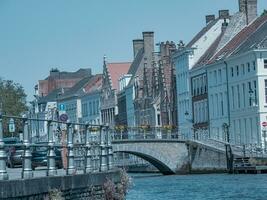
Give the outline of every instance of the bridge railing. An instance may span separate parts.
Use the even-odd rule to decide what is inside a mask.
[[[243,157],[267,157],[267,151],[263,147],[261,144],[255,144],[257,143],[251,144],[242,144],[244,145],[239,144],[235,144],[229,143],[225,141],[209,138],[208,140],[202,141],[204,142],[215,147],[219,148],[224,150],[226,145],[230,144],[232,151],[235,155]]]
[[[150,140],[154,139],[158,140],[163,139],[184,139],[181,134],[180,136],[178,132],[176,129],[168,129],[160,127],[128,127],[126,128],[116,128],[111,130],[112,136],[112,140],[118,141],[119,140]]]
[[[82,170],[83,173],[87,173],[112,170],[113,166],[113,155],[111,143],[111,134],[108,126],[90,124],[66,122],[55,120],[37,119],[24,117],[1,115],[0,113],[0,180],[9,180],[9,175],[7,171],[8,158],[11,158],[10,150],[18,147],[22,150],[21,159],[22,168],[21,175],[21,179],[26,179],[33,178],[34,174],[33,171],[34,149],[44,147],[46,154],[41,161],[46,162],[46,176],[53,176],[57,175],[56,156],[57,158],[56,152],[60,152],[61,163],[66,175],[75,174],[78,170]],[[22,127],[21,142],[14,144],[6,141],[14,138],[8,138],[4,137],[10,118]],[[39,122],[41,121],[45,123],[47,130],[45,135],[32,135],[30,124],[33,122]]]

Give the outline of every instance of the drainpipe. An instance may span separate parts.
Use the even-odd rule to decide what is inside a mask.
[[[229,133],[229,129],[231,124],[230,115],[230,104],[229,95],[230,97],[229,92],[229,86],[228,71],[228,64],[225,60],[224,63],[226,67],[226,75],[227,89],[227,99],[228,113],[228,135]],[[227,142],[229,142],[228,140]]]
[[[208,132],[209,130],[208,137],[210,140],[211,136],[211,126],[210,128],[211,125],[210,116],[209,109],[210,111],[209,106],[209,93],[208,88],[209,90],[208,83],[209,83],[208,80],[208,76],[207,69],[205,70],[206,76],[206,80],[207,94],[207,107],[208,121]]]
[[[227,140],[228,144],[226,146],[225,144],[226,152],[226,161],[227,165],[228,173],[233,173],[233,161],[234,159],[233,154],[231,149],[230,140],[230,131],[229,131],[231,119],[230,121],[230,108],[229,91],[229,87],[228,70],[228,65],[226,61],[224,61],[224,63],[226,67],[226,73],[227,89],[227,97],[228,113],[228,120],[227,133]]]

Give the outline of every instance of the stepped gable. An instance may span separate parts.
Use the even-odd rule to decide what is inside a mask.
[[[218,61],[224,58],[228,57],[243,43],[260,27],[265,23],[267,19],[267,15],[266,15],[258,18],[250,24],[244,28],[231,40],[210,60],[208,64]]]
[[[108,74],[110,78],[111,82],[112,89],[118,90],[119,89],[119,85],[118,81],[120,77],[124,75],[128,72],[131,65],[131,62],[122,62],[120,63],[107,63],[106,67],[107,67]]]

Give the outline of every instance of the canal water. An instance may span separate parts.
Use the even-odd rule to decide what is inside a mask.
[[[198,175],[167,176],[145,174],[141,175],[133,174],[129,174],[132,178],[132,185],[127,196],[127,200],[267,200],[267,174],[255,175],[238,175],[220,174]]]

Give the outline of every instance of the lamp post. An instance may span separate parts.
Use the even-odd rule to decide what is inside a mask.
[[[225,134],[226,138],[225,138],[228,143],[230,142],[229,129],[229,125],[227,123],[223,123],[222,127]]]
[[[262,135],[264,139],[264,151],[266,154],[267,148],[267,143],[266,139],[267,135],[267,131],[265,127],[263,129],[263,135]]]

